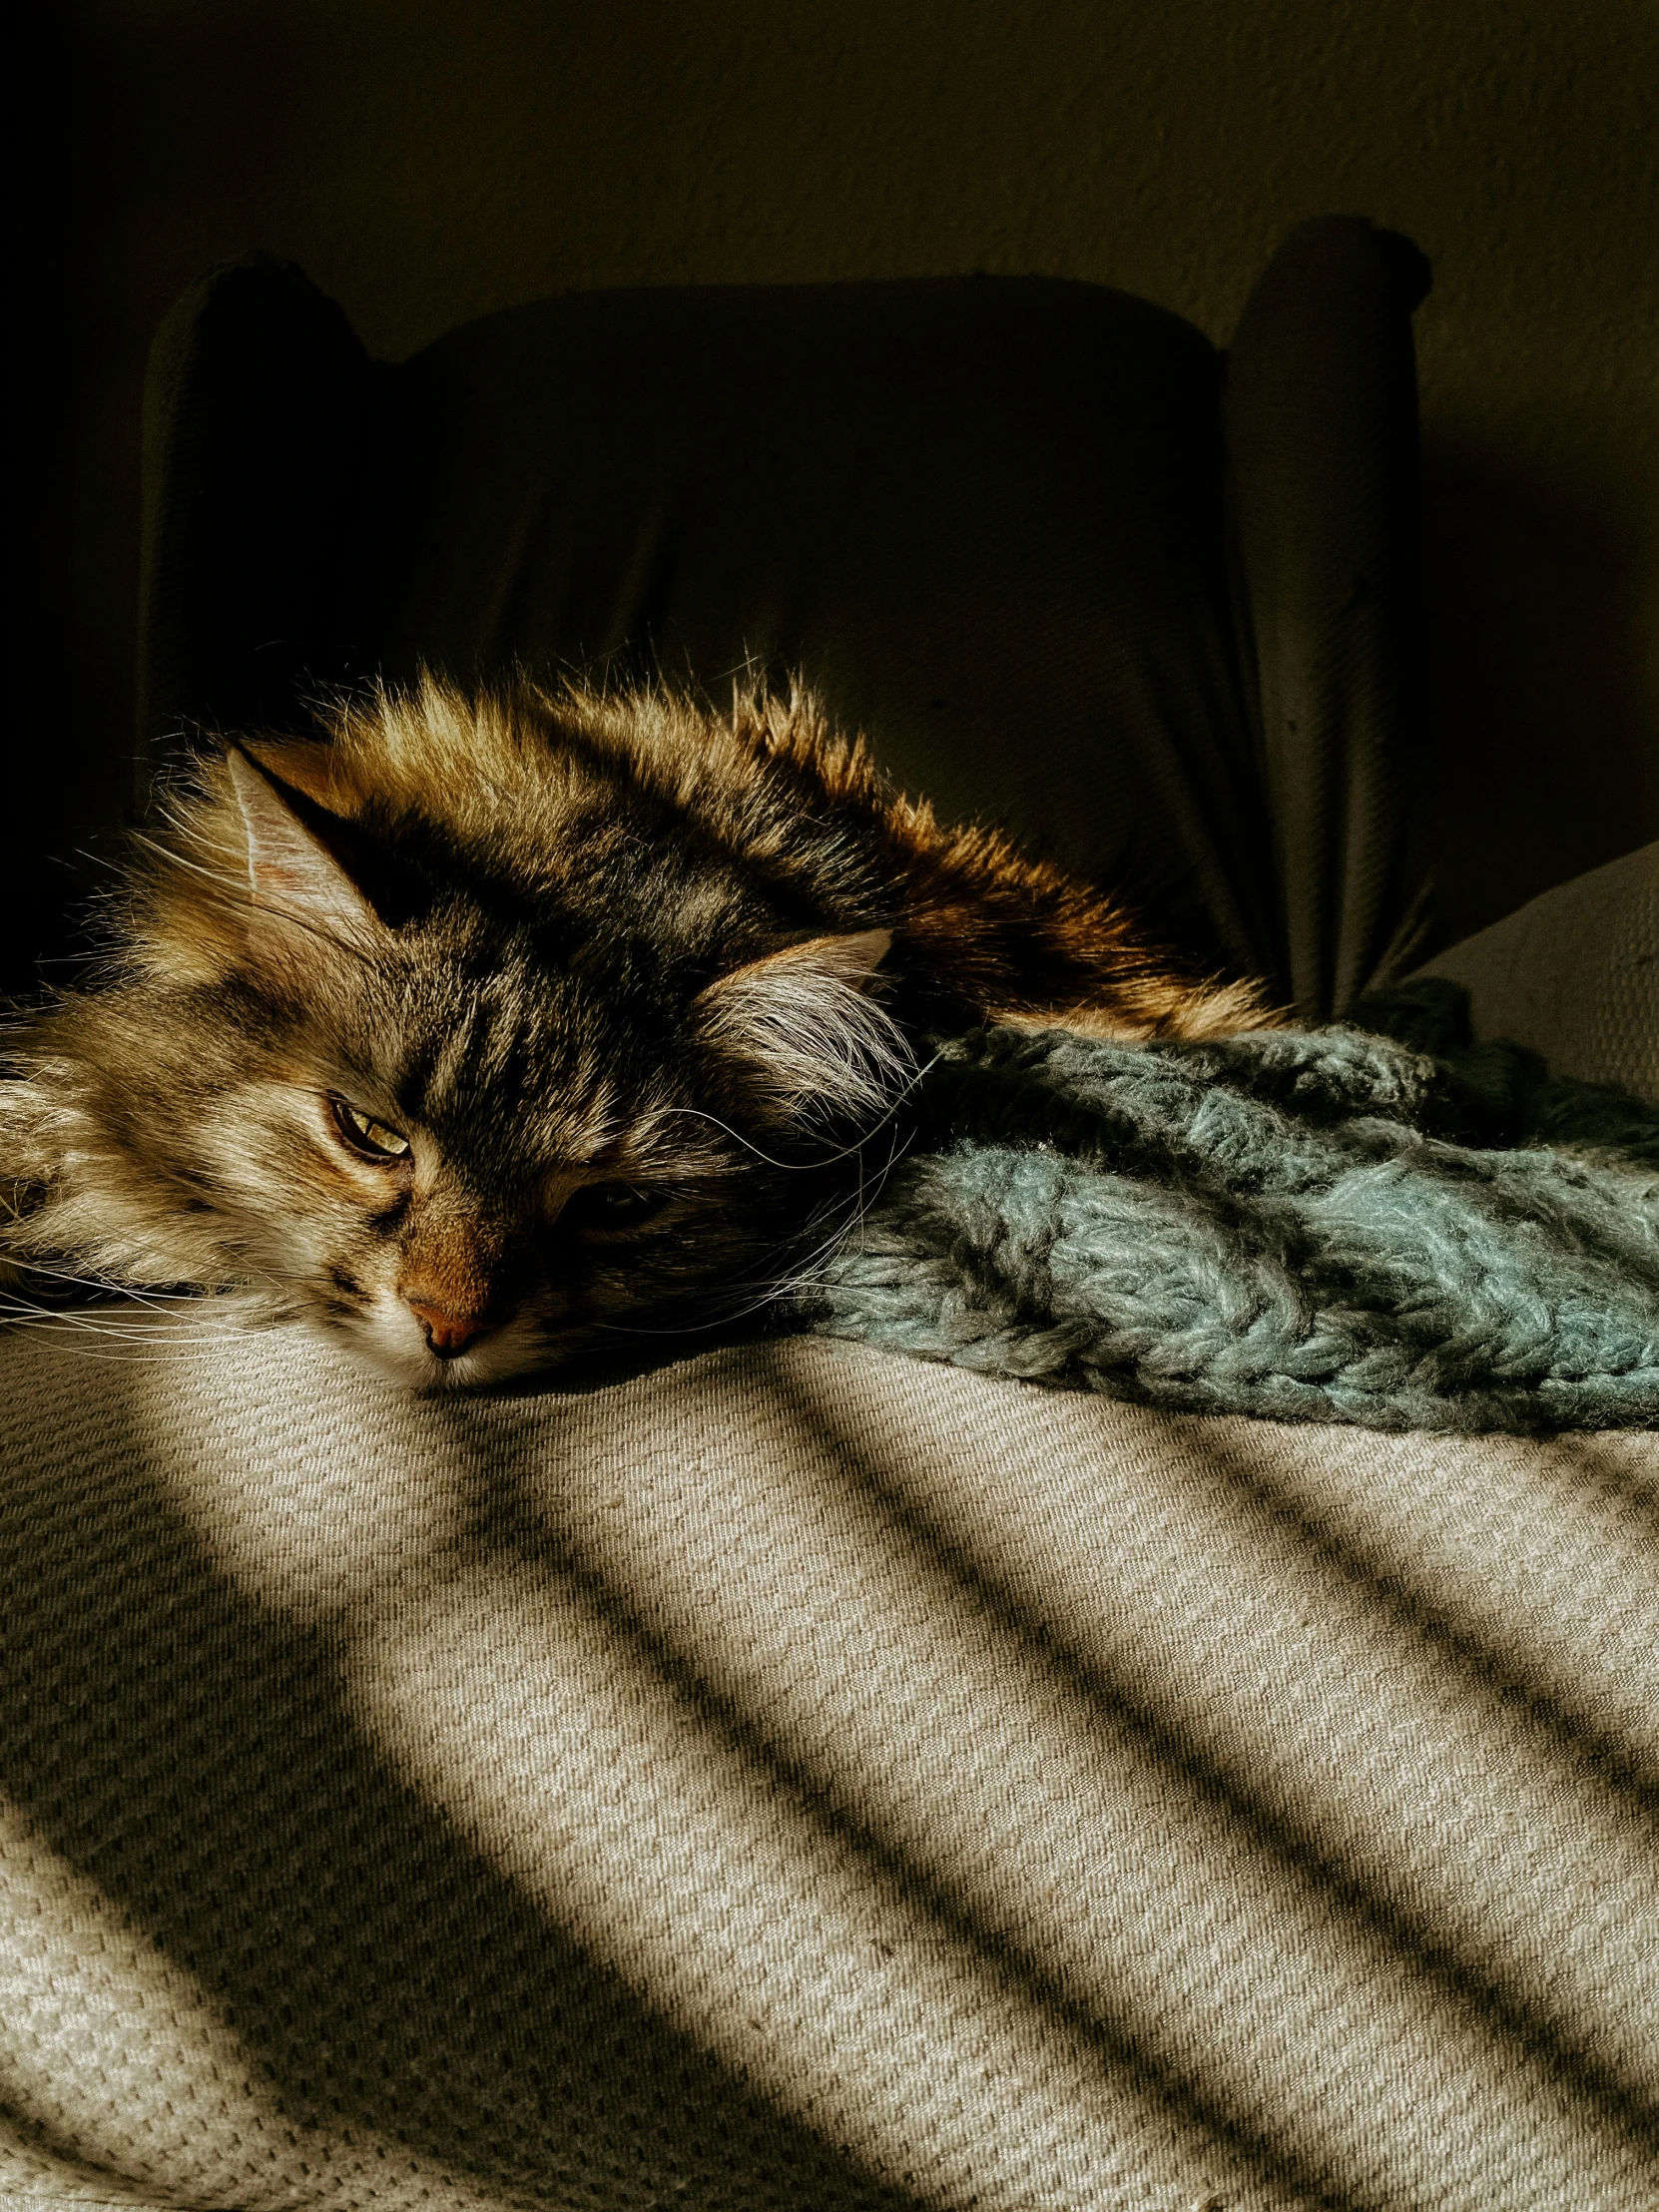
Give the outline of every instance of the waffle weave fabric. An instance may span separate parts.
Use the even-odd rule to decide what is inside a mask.
[[[1469,1044],[1464,993],[1445,980],[1421,979],[1368,1005],[1365,1018],[1397,1033],[1269,1031],[1213,1042],[1132,1047],[1060,1031],[990,1028],[947,1043],[920,1086],[919,1142],[816,1283],[809,1310],[820,1331],[993,1373],[1188,1410],[1355,1422],[1380,1428],[1519,1432],[1659,1424],[1659,1109],[1613,1087],[1550,1076],[1537,1055],[1506,1044]]]
[[[0,2192],[23,2204],[140,2203],[234,2212],[1651,2212],[1659,2182],[1659,1439],[1641,1433],[1460,1439],[1183,1415],[1016,1384],[806,1336],[722,1350],[596,1387],[492,1398],[415,1398],[293,1332],[248,1338],[200,1306],[170,1318],[64,1321],[8,1339],[0,1413]]]

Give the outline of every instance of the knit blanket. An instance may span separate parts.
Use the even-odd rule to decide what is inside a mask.
[[[1614,1088],[1552,1076],[1538,1056],[1511,1044],[1470,1044],[1464,994],[1444,981],[1419,981],[1360,1009],[1361,1026],[1132,1047],[1064,1032],[993,1027],[943,1043],[920,1086],[913,1146],[817,1280],[809,1311],[818,1331],[972,1369],[1179,1409],[1421,1429],[1523,1432],[1659,1424],[1659,1109]]]

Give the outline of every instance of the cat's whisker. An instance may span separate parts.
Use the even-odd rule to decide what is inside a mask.
[[[72,1288],[85,1290],[114,1301],[108,1311],[115,1313],[132,1306],[164,1318],[202,1310],[217,1298],[236,1296],[235,1288],[226,1285],[222,1290],[181,1290],[173,1294],[106,1278],[84,1277],[47,1263],[30,1260],[21,1263],[29,1272]],[[41,1306],[28,1309],[48,1314],[70,1313],[77,1309]],[[236,1325],[227,1323],[225,1334],[233,1334]],[[19,1303],[0,1294],[0,1303]]]
[[[695,1118],[707,1121],[767,1165],[790,1173],[813,1173],[821,1171],[860,1152],[863,1145],[891,1121],[943,1055],[939,1052],[911,1074],[877,1119],[855,1139],[833,1152],[801,1161],[780,1160],[767,1153],[722,1118],[702,1109],[681,1106],[665,1109],[666,1116]]]
[[[17,1264],[51,1281],[163,1310],[169,1310],[180,1298],[201,1297],[200,1293],[181,1293],[173,1297],[145,1286],[132,1285],[113,1278],[81,1275],[44,1260],[22,1259]]]
[[[60,1348],[83,1360],[93,1360],[126,1366],[164,1366],[169,1365],[188,1352],[199,1348],[181,1344],[171,1345],[163,1352],[117,1351],[98,1351],[82,1342],[70,1342]]]
[[[90,1334],[129,1338],[135,1341],[156,1342],[161,1325],[171,1318],[163,1313],[150,1323],[121,1322],[118,1308],[106,1316],[102,1309],[91,1313],[77,1310],[42,1306],[8,1298],[0,1302],[0,1327],[47,1323]],[[193,1341],[202,1345],[235,1341],[245,1332],[245,1323],[194,1330]]]
[[[15,1299],[4,1302],[10,1310],[0,1312],[0,1327],[40,1322],[57,1325],[86,1334],[116,1337],[147,1344],[183,1342],[201,1348],[239,1342],[266,1319],[257,1310],[239,1301],[235,1313],[201,1320],[197,1310],[202,1302],[182,1300],[174,1310],[145,1308],[141,1314],[124,1317],[121,1307],[86,1309],[34,1306]]]
[[[806,1225],[809,1234],[821,1226],[829,1215],[836,1211],[843,1211],[848,1218],[832,1225],[819,1241],[797,1257],[790,1275],[773,1279],[782,1293],[811,1280],[810,1271],[816,1263],[836,1251],[862,1223],[878,1198],[887,1176],[902,1152],[889,1158],[873,1188],[867,1188],[861,1180],[856,1191],[848,1195],[838,1209],[823,1209]]]
[[[742,1278],[724,1285],[707,1287],[698,1294],[701,1301],[722,1301],[722,1311],[711,1318],[672,1327],[602,1322],[598,1326],[610,1332],[640,1336],[675,1336],[701,1334],[734,1324],[771,1306],[794,1300],[816,1283],[815,1264],[828,1259],[858,1228],[879,1197],[886,1180],[913,1141],[913,1134],[901,1144],[895,1140],[872,1188],[860,1182],[856,1190],[817,1210],[804,1226],[804,1233],[809,1235],[836,1212],[849,1212],[852,1218],[837,1226],[797,1259],[790,1273],[768,1278]],[[753,1294],[746,1305],[727,1311],[724,1301]]]
[[[887,1178],[907,1148],[907,1144],[890,1155],[873,1187],[867,1190],[861,1185],[849,1207],[850,1219],[837,1225],[816,1245],[800,1256],[791,1272],[775,1279],[768,1293],[769,1300],[776,1302],[798,1298],[819,1280],[820,1263],[827,1263],[858,1231],[879,1198]]]
[[[769,1294],[770,1298],[778,1302],[799,1297],[812,1289],[820,1278],[821,1263],[827,1264],[861,1227],[880,1196],[881,1189],[891,1165],[882,1171],[881,1182],[866,1194],[860,1192],[850,1219],[836,1228],[803,1256],[789,1275],[777,1278]]]
[[[258,1285],[278,1296],[315,1295],[315,1280],[302,1274],[281,1274],[250,1264],[245,1267],[246,1284],[210,1289],[182,1289],[173,1293],[113,1278],[83,1275],[46,1260],[21,1259],[18,1265],[51,1282],[111,1299],[112,1305],[89,1312],[64,1307],[35,1305],[0,1292],[0,1327],[26,1320],[60,1320],[88,1330],[98,1328],[108,1335],[115,1335],[123,1310],[135,1307],[162,1320],[193,1320],[196,1331],[190,1341],[197,1348],[238,1341],[255,1319],[245,1301],[236,1317],[212,1312],[217,1300],[237,1297],[238,1292]],[[154,1331],[140,1323],[132,1332],[136,1340],[150,1341]]]
[[[79,1351],[87,1349],[86,1340],[92,1338],[114,1345],[145,1348],[147,1354],[161,1360],[181,1353],[216,1351],[236,1339],[230,1336],[187,1336],[158,1331],[126,1331],[88,1325],[67,1314],[44,1311],[36,1315],[0,1315],[0,1327],[28,1327],[58,1335]]]

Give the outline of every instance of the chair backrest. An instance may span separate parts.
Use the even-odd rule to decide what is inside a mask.
[[[1358,444],[1408,508],[1414,432],[1407,290],[1388,235],[1347,222],[1312,228],[1330,273],[1310,290],[1280,257],[1277,282],[1327,336],[1309,436],[1296,428],[1309,321],[1259,303],[1233,366],[1181,318],[1107,288],[1048,279],[969,278],[841,285],[641,290],[556,297],[465,324],[396,367],[369,361],[339,311],[289,267],[256,256],[214,272],[181,301],[156,341],[149,413],[141,748],[154,762],[194,729],[293,722],[318,687],[437,667],[468,683],[515,665],[691,681],[719,697],[735,678],[805,676],[844,726],[864,729],[888,773],[953,816],[999,820],[1036,849],[1128,891],[1197,960],[1268,973],[1319,1012],[1371,980],[1404,897],[1388,868],[1344,957],[1347,774],[1325,761],[1314,775],[1275,738],[1300,679],[1275,610],[1326,606],[1316,661],[1354,599],[1355,537],[1316,513],[1305,540],[1325,565],[1311,585],[1297,567],[1297,502],[1322,501],[1319,435]],[[1309,742],[1371,749],[1409,719],[1415,540],[1386,506],[1362,525],[1374,586],[1359,596],[1385,647],[1379,667],[1340,649]],[[1400,791],[1374,778],[1360,834],[1391,855],[1399,846]],[[1274,803],[1321,808],[1319,833],[1285,836]],[[1254,465],[1260,425],[1274,458]]]

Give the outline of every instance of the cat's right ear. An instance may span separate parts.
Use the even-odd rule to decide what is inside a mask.
[[[379,919],[366,895],[328,844],[301,817],[316,810],[296,794],[289,792],[238,747],[227,753],[229,775],[246,832],[250,939],[289,953],[302,951],[306,937],[320,935],[361,948],[381,935]]]
[[[801,1124],[830,1113],[870,1120],[888,1108],[914,1070],[904,1034],[868,991],[892,940],[887,929],[873,928],[845,935],[815,938],[763,956],[717,979],[693,1002],[693,1019],[718,1048],[747,1069],[755,1098],[775,1120]]]

